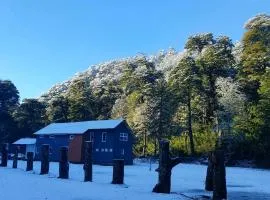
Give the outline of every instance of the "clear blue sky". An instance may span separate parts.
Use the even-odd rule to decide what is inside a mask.
[[[41,93],[46,91],[54,84],[68,79],[77,72],[87,69],[89,65],[116,58],[132,56],[139,52],[150,54],[172,46],[180,51],[189,35],[202,32],[212,32],[216,35],[228,35],[235,41],[240,39],[243,33],[243,24],[249,18],[259,13],[270,13],[270,0],[135,0],[131,1],[125,0],[19,0],[1,0],[0,7],[0,79],[9,79],[14,82],[18,89],[22,98],[38,97]]]

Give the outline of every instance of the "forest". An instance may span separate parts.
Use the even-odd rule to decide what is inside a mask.
[[[48,124],[54,122],[82,121],[99,119],[124,118],[131,128],[136,139],[134,150],[135,156],[155,156],[158,152],[158,141],[165,138],[170,141],[172,154],[198,157],[204,156],[215,147],[217,141],[221,142],[225,149],[228,162],[232,164],[239,160],[246,160],[253,161],[257,166],[270,167],[270,15],[264,14],[260,14],[251,18],[244,24],[245,32],[238,42],[234,42],[227,36],[216,36],[212,33],[203,33],[190,36],[187,40],[184,49],[180,52],[170,49],[151,56],[140,54],[133,57],[104,63],[91,67],[83,73],[76,74],[74,78],[54,87],[37,99],[24,99],[20,101],[19,92],[14,84],[9,80],[0,80],[0,142],[13,142],[19,138],[26,137],[33,137],[33,133]]]

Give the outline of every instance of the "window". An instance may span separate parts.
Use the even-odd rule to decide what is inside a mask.
[[[50,135],[49,138],[54,139],[56,137],[54,135]]]
[[[71,135],[69,136],[70,140],[74,139],[74,135]]]
[[[89,135],[89,141],[92,142],[94,141],[94,132],[90,132]]]
[[[113,151],[112,148],[108,151],[112,152]]]
[[[102,147],[101,152],[104,152],[104,149]]]
[[[97,147],[96,152],[99,152],[99,149]]]
[[[107,133],[105,132],[103,132],[102,135],[102,142],[106,142]]]
[[[126,154],[125,153],[124,149],[122,149],[121,152],[122,155]]]
[[[109,149],[105,148],[105,152],[108,152],[108,150]]]
[[[120,133],[120,141],[128,141],[128,134],[126,133]]]
[[[40,135],[39,138],[44,138],[44,135]]]

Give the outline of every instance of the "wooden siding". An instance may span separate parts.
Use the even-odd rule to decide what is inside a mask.
[[[69,145],[68,158],[70,162],[78,163],[82,162],[82,147],[83,139],[82,135],[77,135],[70,141]]]

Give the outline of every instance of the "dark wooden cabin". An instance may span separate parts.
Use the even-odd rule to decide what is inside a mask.
[[[82,163],[84,159],[84,141],[93,141],[93,163],[98,164],[108,165],[112,164],[113,159],[117,159],[122,158],[125,160],[125,164],[133,164],[133,156],[132,152],[133,140],[133,134],[125,120],[121,119],[114,120],[106,120],[86,121],[80,122],[58,123],[53,123],[34,133],[36,136],[36,150],[37,148],[36,157],[38,159],[40,159],[40,150],[42,144],[50,144],[50,161],[59,161],[59,150],[61,146],[67,146],[69,149],[69,161],[76,163]]]

